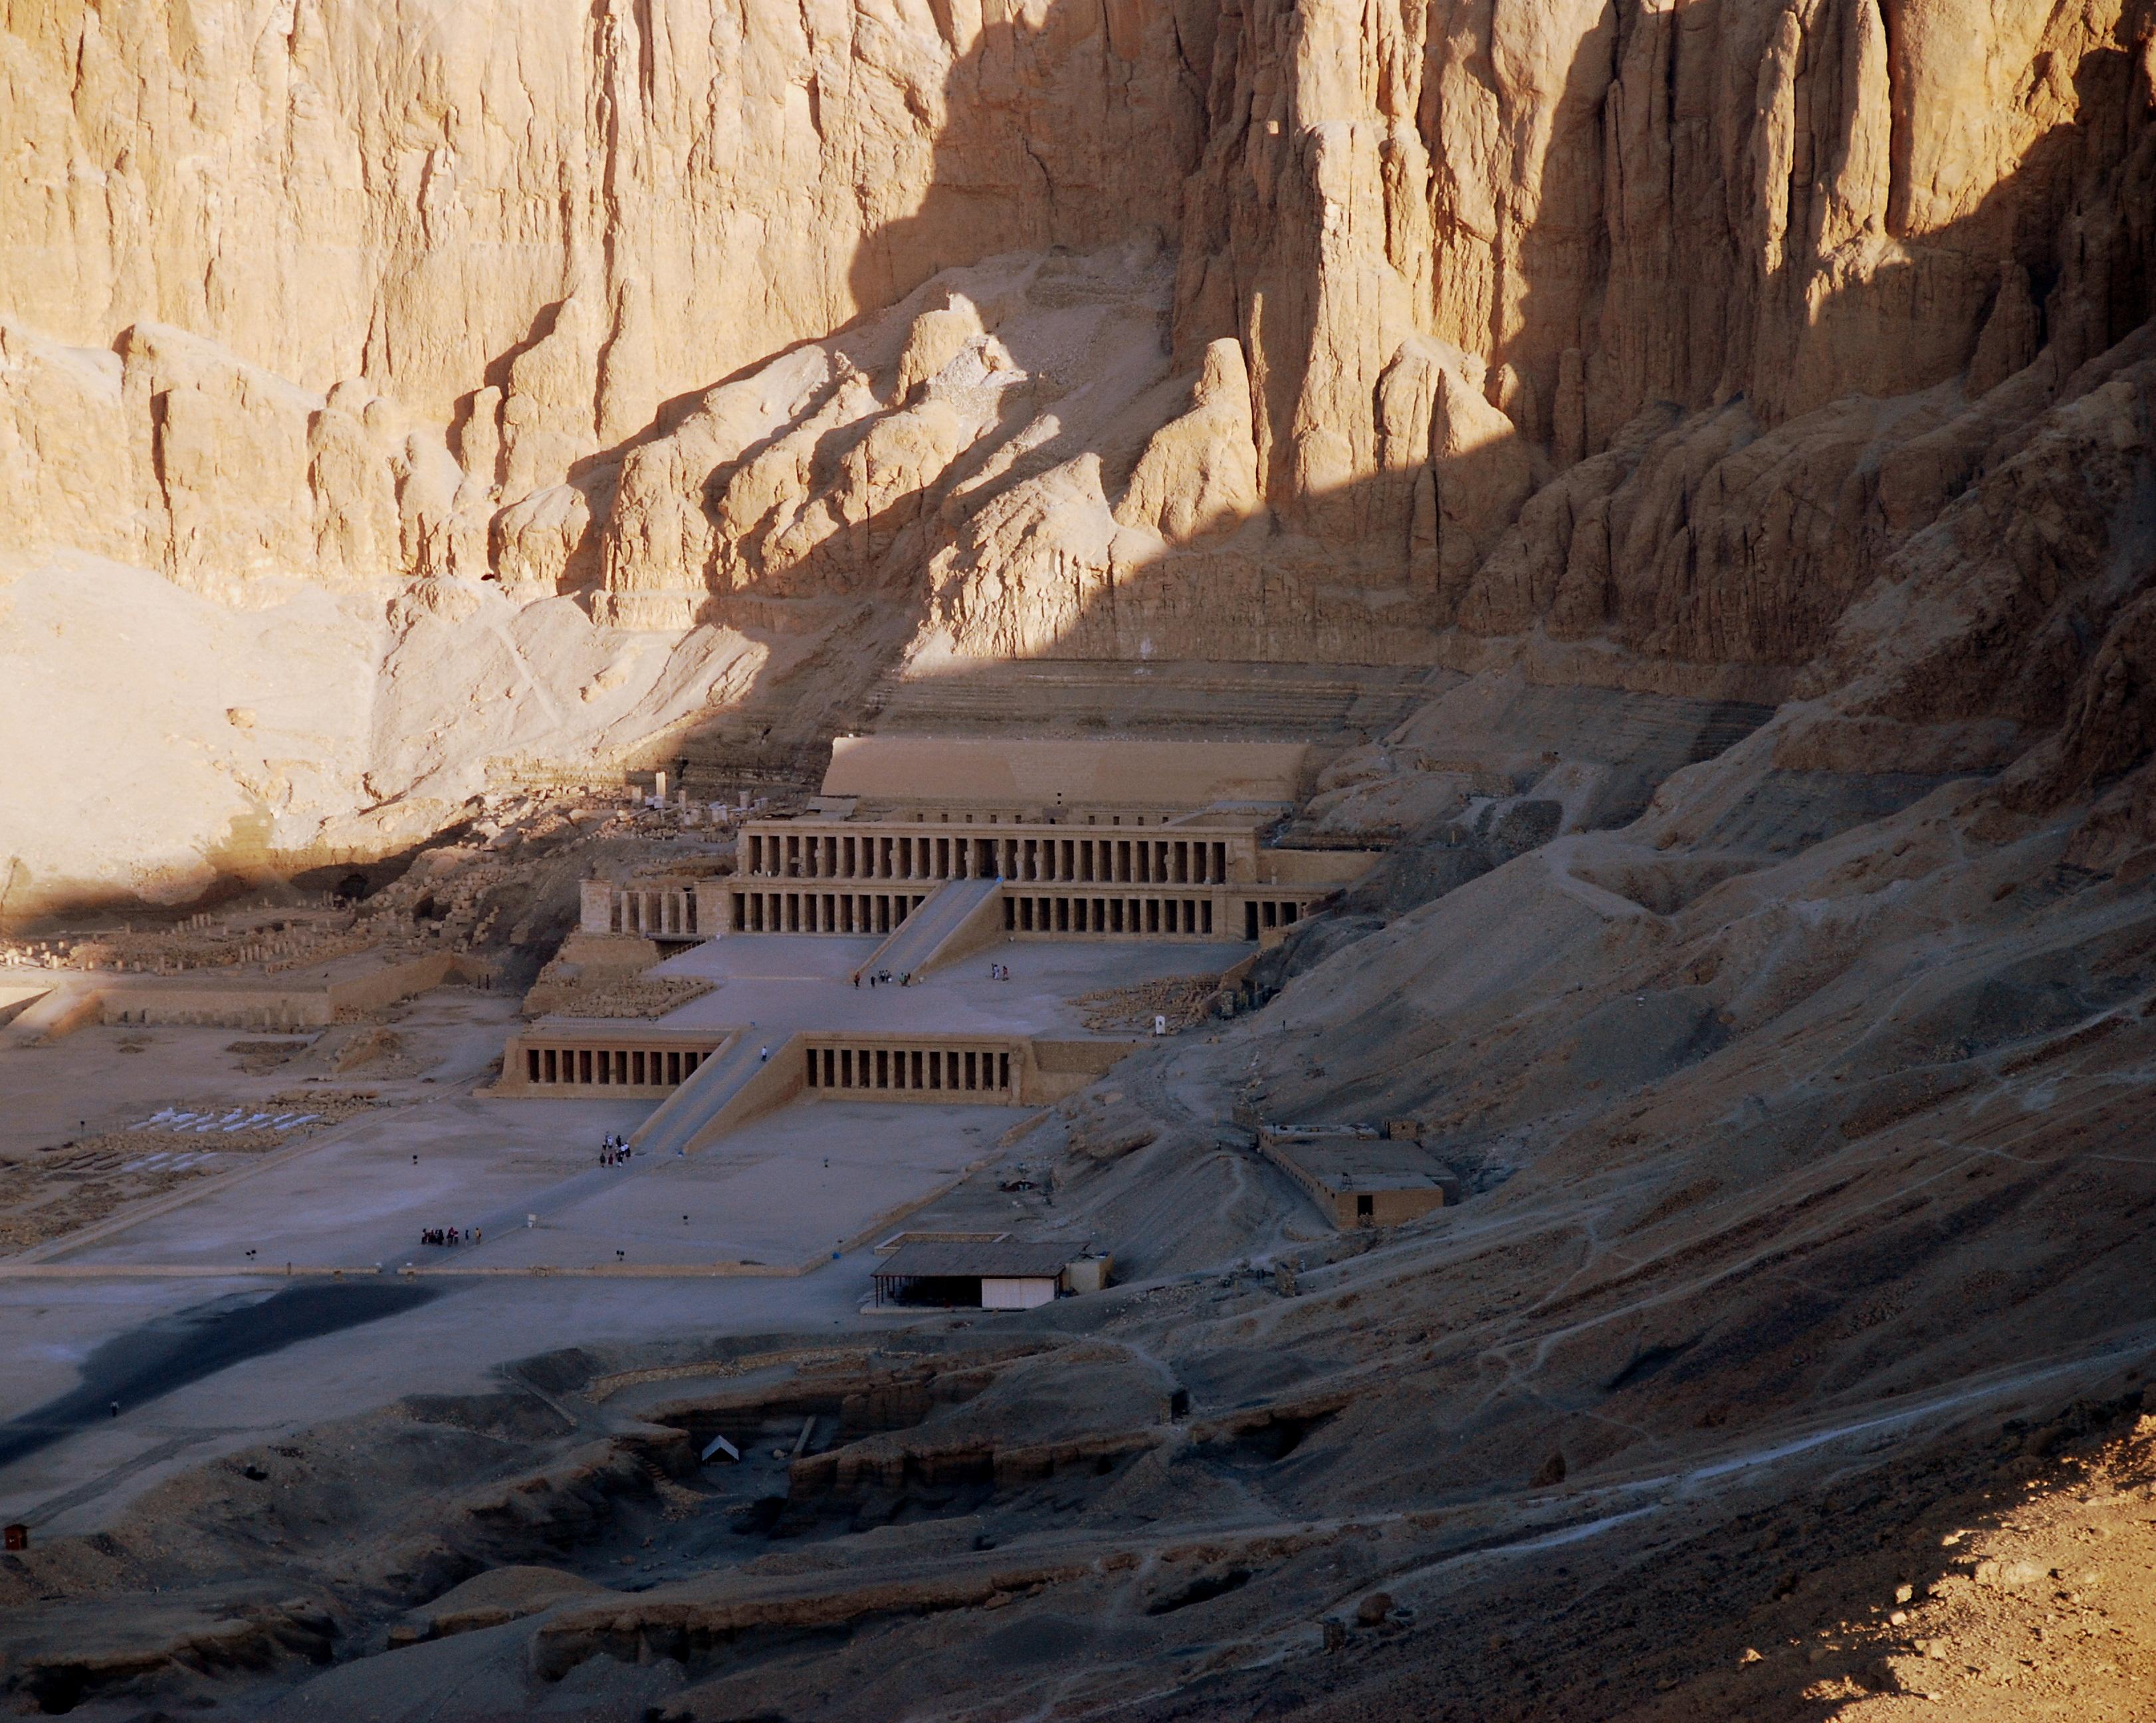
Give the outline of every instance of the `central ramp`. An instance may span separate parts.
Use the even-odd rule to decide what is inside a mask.
[[[863,973],[886,969],[895,976],[910,974],[919,976],[1000,938],[1003,931],[1001,911],[1002,880],[992,877],[948,879],[891,934],[863,965]]]
[[[686,1150],[699,1134],[757,1076],[764,1063],[752,1031],[737,1031],[718,1053],[704,1060],[630,1137],[630,1146],[638,1152],[662,1155]],[[782,1034],[772,1044],[774,1057],[787,1037]]]

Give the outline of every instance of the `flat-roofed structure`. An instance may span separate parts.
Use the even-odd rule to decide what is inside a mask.
[[[560,1098],[662,1098],[677,1089],[735,1032],[730,1030],[664,1027],[644,1020],[547,1018],[515,1031],[509,1038],[495,1093]]]
[[[1054,1301],[1062,1286],[1065,1266],[1082,1253],[1070,1245],[1002,1239],[992,1242],[911,1242],[901,1246],[872,1270],[876,1303],[966,1306],[992,1309],[1025,1309]]]
[[[812,817],[751,822],[742,829],[740,873],[703,886],[703,937],[767,932],[887,935],[896,931],[939,888],[952,880],[993,880],[1001,887],[1001,931],[1014,936],[1254,941],[1302,918],[1319,900],[1363,873],[1374,858],[1367,851],[1266,850],[1255,822],[1213,819],[1161,825],[1142,834],[1039,822],[983,832],[924,828],[907,821]]]
[[[1313,768],[1311,746],[1301,742],[976,738],[897,734],[838,738],[823,784],[825,797],[856,797],[870,808],[900,804],[937,815],[1025,817],[1029,810],[1064,810],[1083,823],[1137,823],[1139,815],[1174,813],[1224,801],[1288,806],[1306,795]]]
[[[1417,1140],[1381,1138],[1373,1128],[1347,1127],[1296,1129],[1267,1126],[1258,1132],[1259,1153],[1297,1183],[1337,1229],[1394,1226],[1411,1221],[1459,1200],[1457,1183],[1449,1169]]]
[[[639,935],[662,944],[690,944],[711,937],[724,901],[716,889],[723,882],[714,877],[644,877],[619,883],[600,879],[587,879],[581,883],[579,930],[587,934]]]
[[[664,1103],[639,1134],[688,1153],[761,1112],[801,1099],[993,1107],[1048,1104],[1085,1087],[1135,1044],[1055,1021],[1070,995],[1012,1022],[1005,992],[994,1009],[953,1022],[901,989],[942,985],[962,962],[995,947],[987,979],[1008,982],[1025,945],[1117,941],[1175,949],[1170,968],[1215,976],[1240,959],[1233,947],[1276,939],[1370,864],[1369,851],[1270,848],[1265,839],[1307,786],[1308,744],[952,738],[911,736],[839,739],[821,793],[805,810],[741,820],[732,874],[689,864],[619,882],[584,882],[582,930],[593,939],[687,945],[669,955],[669,975],[709,974],[716,997],[682,1001],[660,1022],[544,1017],[510,1037],[498,1095],[649,1097]],[[1115,953],[1108,973],[1159,971],[1163,953]],[[723,1013],[729,1021],[693,1047],[680,1036]],[[594,998],[593,1011],[626,1001]]]
[[[839,738],[820,794],[806,812],[742,820],[734,873],[583,882],[580,930],[686,944],[737,933],[891,936],[951,881],[997,881],[1003,902],[968,926],[968,942],[991,931],[1019,937],[1266,942],[1308,914],[1317,901],[1368,869],[1368,851],[1270,849],[1263,836],[1306,789],[1312,755],[1307,743],[957,738],[904,735]]]
[[[1368,851],[1270,849],[1264,835],[1302,792],[1310,765],[1306,743],[951,739],[913,736],[839,738],[822,795],[808,813],[744,821],[732,878],[701,884],[694,909],[699,932],[891,935],[951,882],[996,882],[1002,903],[970,930],[1024,938],[1263,942],[1304,918],[1320,899],[1368,870]]]

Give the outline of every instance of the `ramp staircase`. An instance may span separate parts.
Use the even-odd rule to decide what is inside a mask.
[[[666,1155],[688,1149],[699,1133],[756,1078],[763,1066],[759,1053],[761,1045],[772,1044],[774,1057],[786,1036],[781,1034],[767,1043],[758,1043],[752,1031],[738,1031],[716,1054],[705,1060],[644,1123],[630,1137],[630,1147],[640,1153]]]
[[[934,966],[964,955],[1000,930],[1000,914],[993,913],[999,903],[1003,882],[998,877],[947,880],[891,934],[863,965],[863,972],[886,970],[895,976],[924,974]]]

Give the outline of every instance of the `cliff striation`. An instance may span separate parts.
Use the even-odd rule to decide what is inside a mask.
[[[1440,1],[1423,7],[1208,0],[772,8],[710,0],[498,6],[14,3],[0,13],[0,500],[15,565],[82,554],[150,570],[220,606],[273,607],[316,587],[382,605],[414,581],[496,587],[513,607],[571,596],[601,634],[708,630],[722,657],[751,635],[919,673],[1017,656],[1439,663],[1689,694],[1780,698],[1862,594],[1907,568],[1953,504],[2092,385],[2156,308],[2156,152],[2148,0]],[[410,788],[370,761],[338,793],[270,806],[285,846]],[[2095,666],[2110,599],[2056,668],[2069,685]]]
[[[284,1354],[205,1382],[116,1468],[98,1370],[138,1367],[151,1328],[87,1355],[84,1381],[15,1421],[18,1455],[69,1432],[25,1551],[0,1566],[0,1685],[24,1708],[426,1719],[988,1716],[1427,1720],[2107,1715],[2156,1692],[2156,1287],[2147,1271],[2156,954],[2156,0],[45,0],[0,4],[0,924],[385,856],[461,825],[368,913],[521,961],[590,862],[678,841],[481,819],[490,787],[685,763],[700,789],[801,783],[840,729],[1321,737],[1284,847],[1384,853],[1093,1084],[1017,1123],[905,1227],[1111,1248],[1119,1285],[1040,1309],[860,1329],[834,1280],[577,1281],[582,1330],[552,1332],[513,1280],[472,1279],[423,1325],[354,1333],[429,1391],[361,1416],[397,1376]],[[1334,1232],[1259,1149],[1271,1125],[1415,1154],[1459,1200],[1409,1223]],[[86,1258],[23,1294],[54,1341],[17,1374],[57,1386],[121,1306]],[[439,1139],[494,1046],[470,1000],[426,1026],[461,1059],[413,1083]],[[385,1157],[347,1138],[330,1176],[371,1227],[388,1180],[434,1205],[397,1138]],[[43,1176],[113,1191],[148,1163],[116,1135],[63,1144]],[[140,1098],[155,1062],[23,1047]],[[665,1229],[659,1195],[614,1206],[639,1278]],[[91,1122],[31,1080],[18,1135]],[[858,1114],[861,1169],[909,1127]],[[721,1431],[742,1467],[698,1469]]]

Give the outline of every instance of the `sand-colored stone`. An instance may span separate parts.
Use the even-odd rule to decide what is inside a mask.
[[[685,686],[769,692],[740,648],[847,669],[781,704],[811,749],[879,676],[1019,656],[1477,665],[1527,653],[1546,673],[1648,688],[1779,687],[1970,482],[2012,451],[2151,311],[2149,33],[2134,6],[1857,0],[1614,9],[1586,0],[1445,4],[1045,7],[1022,15],[855,8],[780,18],[710,0],[633,6],[275,13],[212,0],[185,9],[40,8],[8,34],[0,137],[26,171],[0,190],[0,516],[12,561],[57,567],[83,553],[151,572],[217,603],[269,611],[310,586],[365,595],[346,639],[377,686],[343,789],[306,801],[328,820],[393,806],[402,830],[448,811],[411,793],[415,760],[483,775],[501,730],[428,716],[403,694],[404,589],[494,586],[518,606],[572,596],[598,626],[572,670],[496,666],[487,645],[432,660],[450,710],[516,695],[518,750],[574,753],[617,667],[671,653],[665,720],[613,728],[609,747],[699,710]],[[210,802],[253,809],[333,754],[265,755]],[[223,813],[188,835],[198,852],[222,842]],[[264,703],[241,686],[204,707]]]
[[[2156,26],[2145,0],[1368,0],[759,7],[734,0],[45,3],[8,9],[0,57],[0,918],[204,892],[470,828],[323,930],[120,932],[23,953],[25,1043],[112,963],[332,961],[345,939],[537,959],[599,862],[662,867],[718,836],[678,814],[516,805],[492,784],[691,764],[784,792],[937,677],[975,728],[959,748],[896,724],[835,758],[831,789],[1046,800],[1077,760],[1141,806],[1166,725],[1096,762],[1094,730],[1142,730],[1155,668],[1265,718],[1240,663],[1404,666],[1418,706],[1208,779],[1291,780],[1308,856],[1391,846],[1327,908],[1221,975],[1058,1006],[1140,1031],[1111,1078],[1077,1058],[976,1173],[958,1133],[934,1146],[953,1182],[907,1228],[1111,1246],[1122,1286],[1035,1317],[867,1328],[831,1195],[930,1138],[865,1115],[850,1165],[769,1139],[767,1191],[814,1213],[816,1273],[607,1302],[605,1282],[490,1284],[192,1385],[49,1449],[28,1502],[77,1515],[0,1574],[10,1701],[185,1710],[887,1718],[920,1711],[1381,1717],[2086,1714],[2149,1690],[2146,1228],[2155,858]],[[500,1041],[447,1028],[406,1019],[290,1057],[218,1033],[210,1061],[338,1064],[403,1099],[297,1201],[250,1195],[207,1231],[338,1237],[355,1190],[420,1201],[417,1158],[590,1181],[596,1111],[556,1141],[472,1093]],[[86,1022],[65,1041],[0,1048],[13,1133],[101,1114],[90,1153],[54,1147],[0,1227],[20,1244],[146,1194],[113,1098],[184,1046]],[[1460,1184],[1456,1208],[1341,1239],[1249,1149],[1262,1127],[1404,1124]],[[161,1306],[18,1288],[26,1407]],[[995,740],[993,700],[1051,671],[1077,688],[1036,750]],[[538,999],[665,1007],[683,984],[610,980],[573,948]],[[724,968],[695,953],[762,1033],[810,982]],[[711,1432],[739,1438],[740,1470],[696,1470]],[[952,998],[843,990],[849,1011]]]
[[[1141,455],[1115,515],[1123,525],[1149,527],[1173,543],[1237,527],[1259,507],[1255,445],[1251,435],[1250,382],[1240,346],[1233,337],[1223,337],[1208,346],[1190,410],[1155,432]]]

